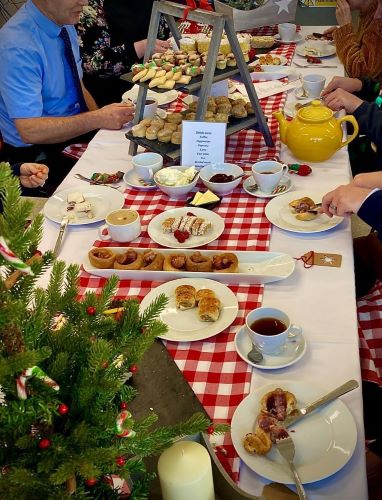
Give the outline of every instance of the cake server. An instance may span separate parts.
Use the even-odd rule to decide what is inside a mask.
[[[348,381],[312,403],[302,408],[298,409],[294,409],[287,417],[283,423],[283,426],[289,427],[322,406],[336,399],[340,396],[345,394],[359,387],[358,381],[352,379]]]

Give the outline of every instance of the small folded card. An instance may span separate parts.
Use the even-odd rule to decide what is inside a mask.
[[[341,267],[342,259],[342,255],[329,253],[322,253],[310,251],[295,260],[302,260],[305,268],[309,268],[315,265],[319,266],[336,267]]]

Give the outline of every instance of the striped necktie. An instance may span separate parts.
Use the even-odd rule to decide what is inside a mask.
[[[75,88],[77,92],[80,109],[81,112],[88,111],[88,107],[87,106],[84,98],[80,80],[75,59],[73,52],[71,43],[69,35],[67,29],[63,26],[59,35],[63,41],[64,45],[64,54],[71,71]]]

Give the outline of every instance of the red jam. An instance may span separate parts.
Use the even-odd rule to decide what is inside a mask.
[[[221,183],[231,182],[234,178],[234,176],[232,175],[228,175],[223,173],[219,173],[212,176],[209,180],[210,182]]]

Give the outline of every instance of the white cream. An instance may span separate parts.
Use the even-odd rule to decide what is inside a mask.
[[[155,176],[156,181],[160,184],[167,186],[183,186],[189,184],[195,176],[197,172],[196,167],[191,167],[182,171],[175,168],[164,168],[157,172]]]

